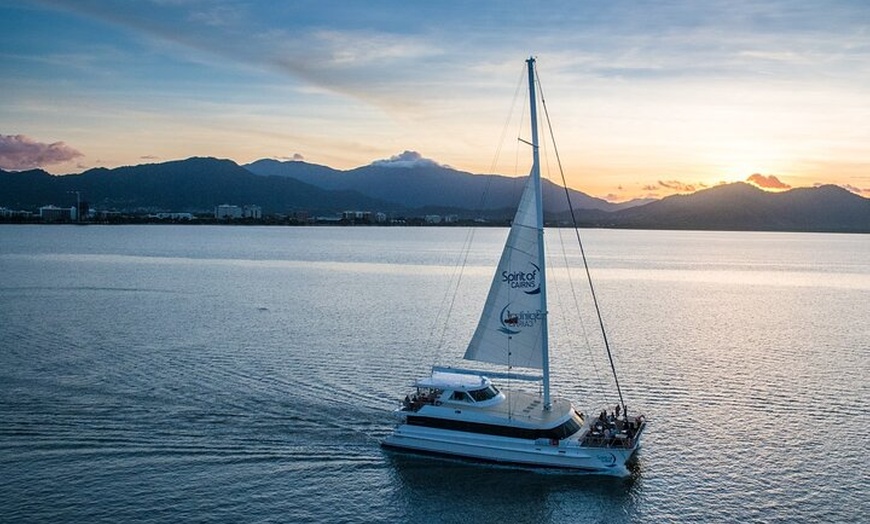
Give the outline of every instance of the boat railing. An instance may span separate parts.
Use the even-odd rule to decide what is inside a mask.
[[[403,401],[401,411],[407,411],[416,412],[426,405],[438,405],[441,403],[438,399],[439,395],[432,393],[433,394],[421,393],[416,393],[409,395],[407,395]]]
[[[607,421],[596,419],[590,422],[584,434],[578,439],[581,446],[588,447],[604,447],[631,448],[635,446],[645,426],[644,416],[637,416],[627,420],[623,418]]]

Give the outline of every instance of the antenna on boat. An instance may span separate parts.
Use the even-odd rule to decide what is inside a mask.
[[[537,103],[535,91],[535,57],[530,57],[526,60],[528,68],[528,75],[531,125],[531,142],[533,154],[533,161],[531,175],[534,181],[537,213],[536,221],[538,238],[538,260],[543,262],[545,258],[544,247],[544,226],[540,172],[539,144],[537,122]],[[548,411],[551,407],[549,376],[548,318],[548,313],[545,309],[542,313],[542,330],[541,334],[543,387],[544,409]],[[547,302],[545,268],[545,264],[542,263],[540,269],[541,276],[540,287],[541,303],[546,307]]]

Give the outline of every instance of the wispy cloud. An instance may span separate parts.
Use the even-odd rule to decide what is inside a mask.
[[[608,194],[621,182],[637,191],[641,181],[667,177],[642,189],[647,192],[691,192],[705,186],[683,180],[739,176],[756,171],[786,173],[793,183],[865,173],[870,63],[866,21],[870,8],[865,0],[728,0],[609,3],[556,0],[536,14],[536,23],[547,31],[529,33],[525,9],[505,9],[500,3],[451,0],[430,3],[306,2],[261,3],[244,0],[145,0],[120,4],[115,0],[36,0],[4,7],[29,23],[12,25],[0,41],[3,59],[13,59],[15,74],[0,80],[0,89],[10,103],[0,109],[0,119],[13,129],[35,133],[48,129],[112,163],[135,161],[145,150],[168,158],[191,149],[199,136],[211,153],[237,157],[276,157],[292,143],[314,159],[339,158],[343,166],[360,165],[411,146],[437,152],[437,157],[471,171],[487,170],[489,137],[496,138],[522,58],[531,52],[540,58],[542,76],[561,123],[555,121],[567,166],[575,166],[600,151],[595,170],[606,171],[595,194]],[[129,124],[131,110],[147,143],[116,132]],[[584,137],[565,136],[565,123]],[[60,107],[67,111],[61,124],[55,117]],[[124,160],[118,142],[129,141]],[[826,164],[823,169],[806,167],[809,161]],[[268,142],[251,139],[261,133],[270,135]],[[846,169],[827,169],[838,160]],[[223,144],[214,134],[223,130]]]
[[[851,184],[835,184],[847,190],[860,196],[866,195],[870,195],[870,188],[862,188],[855,186]],[[813,187],[819,187],[827,184],[818,182],[813,184]]]
[[[30,169],[49,165],[58,164],[83,156],[81,152],[61,142],[47,143],[39,142],[27,136],[19,134],[20,135],[0,135],[0,168],[16,170]]]
[[[188,19],[191,23],[220,28],[234,26],[243,15],[243,11],[239,6],[231,5],[212,5],[204,6],[198,10],[194,10],[189,14]]]
[[[680,181],[675,180],[665,181],[659,180],[658,184],[660,187],[680,192],[687,192],[691,193],[696,191],[698,187],[696,184],[685,183]]]

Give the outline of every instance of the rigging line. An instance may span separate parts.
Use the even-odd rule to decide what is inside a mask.
[[[524,84],[523,80],[526,70],[524,66],[520,72],[519,78],[517,82],[509,113],[502,127],[502,130],[494,157],[490,167],[490,174],[495,173],[498,161],[501,155],[501,151],[505,142],[505,138],[516,108],[517,101],[519,98],[520,91]]]
[[[573,277],[570,270],[571,266],[568,260],[564,239],[561,228],[557,228],[564,266],[574,304],[586,347],[595,375],[595,379],[599,390],[603,396],[606,404],[610,403],[605,385],[594,354],[587,329],[581,311],[580,302]],[[548,133],[542,133],[541,138],[541,145],[540,149],[546,165],[547,179],[552,182],[549,149],[546,142]],[[542,118],[547,118],[550,142],[556,151],[555,138],[546,113]],[[567,326],[563,326],[566,336],[566,340],[570,340]],[[557,162],[560,173],[562,174],[561,163]],[[562,175],[562,186],[566,184]],[[539,90],[542,88],[538,83]]]
[[[592,345],[589,339],[589,334],[581,313],[580,302],[571,272],[571,265],[568,261],[568,251],[565,247],[565,242],[561,228],[557,228],[563,263],[574,303],[574,307],[577,312],[576,316],[579,321],[586,349],[589,354],[589,360],[592,364],[598,389],[604,397],[606,404],[610,404],[607,393],[608,388],[605,387],[595,357],[592,352]],[[547,142],[547,133],[541,133],[539,146],[543,167],[541,175],[555,185],[552,174],[553,170],[550,164],[550,154]],[[572,339],[567,324],[563,323],[561,327],[567,341]],[[549,138],[554,150],[556,142],[552,127],[548,125],[550,132]],[[556,285],[555,290],[558,300],[562,298],[561,288]],[[549,259],[554,261],[558,258],[548,251],[547,255]],[[541,113],[540,119],[542,128],[544,119],[549,116]],[[539,91],[541,89],[540,78],[537,78]],[[562,182],[564,186],[564,176]],[[565,320],[569,316],[565,315]],[[559,167],[561,173],[561,164]]]
[[[570,199],[570,195],[565,178],[559,154],[556,145],[545,99],[539,77],[538,79],[539,90],[541,93],[541,102],[545,114],[548,127],[553,143],[554,152],[561,175],[574,229],[578,243],[586,274],[591,296],[593,300],[598,321],[601,331],[620,402],[624,410],[625,405],[612,354],[592,279],[576,220],[575,212]]]
[[[527,111],[528,107],[527,104],[532,104],[527,90],[523,90],[523,105],[517,130],[517,141],[530,145],[534,148],[536,145],[522,138],[522,132],[526,129],[525,120],[526,116],[529,111]],[[519,172],[520,154],[521,148],[515,146],[514,168],[513,172],[516,176]],[[525,152],[524,148],[522,151]]]
[[[571,266],[568,260],[562,229],[558,227],[558,233],[564,265],[576,311],[579,320],[585,343],[595,375],[597,384],[600,391],[604,397],[606,405],[610,403],[601,373],[596,362],[597,360],[593,354],[592,347],[580,307],[578,295],[570,269]],[[543,133],[540,138],[541,142],[540,149],[546,165],[547,179],[552,182],[549,150],[547,142],[547,133]],[[555,151],[555,138],[552,132],[552,128],[547,120],[549,132],[550,130],[549,140]],[[567,326],[563,326],[566,335],[569,335]],[[557,164],[561,174],[561,163]],[[564,186],[564,175],[561,182]],[[549,117],[545,113],[542,118]],[[565,339],[570,341],[570,336]],[[558,293],[560,288],[556,288]],[[540,88],[540,82],[538,86]]]
[[[593,353],[588,331],[582,314],[579,299],[567,254],[562,228],[557,226],[557,235],[559,240],[564,268],[570,290],[570,295],[573,301],[577,319],[580,325],[583,338],[595,376],[595,382],[604,398],[606,404],[610,404],[607,393],[597,361]],[[553,183],[552,170],[550,163],[549,145],[547,141],[547,133],[542,133],[540,139],[541,143],[539,148],[545,167],[546,179]],[[571,334],[566,322],[562,322],[561,327],[565,340],[571,340]],[[555,290],[557,297],[563,304],[567,304],[567,299],[562,300],[561,287],[557,286]],[[550,131],[549,142],[555,150],[555,138],[552,133],[552,128],[548,125]],[[557,257],[548,254],[548,258],[555,261]],[[562,320],[567,320],[569,315],[565,314]]]
[[[576,311],[576,316],[579,322],[585,345],[589,354],[589,361],[592,365],[599,390],[603,395],[608,405],[607,390],[604,386],[600,371],[593,354],[589,335],[580,304],[580,302],[572,274],[570,270],[571,266],[568,259],[562,227],[558,229],[558,236],[562,250],[563,260],[565,265],[568,282]],[[566,339],[570,340],[570,335],[565,325]]]
[[[440,324],[441,327],[440,334],[436,348],[439,353],[443,350],[450,319],[456,300],[466,265],[474,233],[474,228],[470,228],[466,234],[460,254],[460,263],[454,266],[443,296],[441,302],[440,306],[432,325],[430,333],[430,337],[434,338],[437,329]],[[433,366],[441,355],[433,354]],[[445,318],[442,324],[441,320],[442,316]],[[446,304],[446,312],[442,315],[442,313],[445,309]]]
[[[465,271],[477,228],[472,225],[467,233],[460,252],[460,263],[454,266],[454,270],[449,280],[437,314],[430,329],[430,337],[434,339],[436,330],[441,321],[442,315],[441,311],[447,303],[446,313],[443,314],[444,319],[436,348],[436,354],[433,354],[433,366],[439,357],[438,353],[443,350],[450,320],[461,286],[461,282]],[[494,173],[496,168],[510,123],[515,111],[519,94],[524,82],[525,66],[520,72],[509,112],[502,129],[501,135],[494,154],[489,173]],[[488,176],[485,180],[484,187],[477,204],[473,211],[472,216],[479,216],[485,208],[492,184],[492,177]]]
[[[576,317],[579,321],[585,344],[595,375],[595,380],[599,390],[603,396],[606,404],[610,404],[605,385],[595,357],[592,351],[592,346],[583,316],[579,298],[571,271],[571,265],[568,260],[562,229],[557,227],[563,262],[573,301],[576,312]],[[543,133],[540,138],[541,144],[539,148],[546,166],[546,178],[552,183],[549,148],[547,143],[548,133]],[[542,121],[546,117],[549,131],[549,138],[554,150],[556,150],[555,139],[547,114],[542,114]],[[567,324],[563,324],[562,328],[567,340],[571,339]],[[538,88],[543,98],[543,92],[538,78]],[[556,287],[556,293],[561,297],[560,287]],[[558,167],[561,173],[561,163],[558,161]],[[561,181],[564,187],[564,175]],[[569,315],[565,315],[566,320]]]

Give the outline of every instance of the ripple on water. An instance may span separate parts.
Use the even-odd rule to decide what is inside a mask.
[[[478,465],[384,452],[378,443],[394,426],[389,412],[414,380],[435,363],[458,364],[483,298],[458,296],[447,316],[443,249],[416,238],[426,230],[354,230],[353,252],[347,252],[347,230],[272,228],[76,228],[77,243],[64,242],[63,228],[26,229],[3,230],[5,248],[49,253],[74,244],[63,256],[0,256],[0,469],[0,515],[11,521],[63,521],[522,522],[727,522],[858,521],[868,513],[865,428],[870,426],[867,312],[868,243],[845,236],[764,235],[764,241],[742,234],[589,231],[604,273],[598,288],[628,405],[651,421],[635,468],[627,480]],[[584,407],[614,402],[600,340],[587,349],[581,324],[554,318],[554,331],[569,341],[556,343],[554,386]],[[415,264],[393,271],[397,240],[404,234],[417,247]],[[781,249],[805,262],[822,252],[824,267],[794,265],[778,258]],[[484,293],[490,275],[475,268],[463,277]],[[498,247],[504,231],[479,232]],[[433,326],[435,317],[449,319],[446,333]],[[150,246],[160,254],[157,261],[138,246]],[[857,286],[844,285],[854,274],[864,275]],[[78,249],[107,255],[79,257]]]

